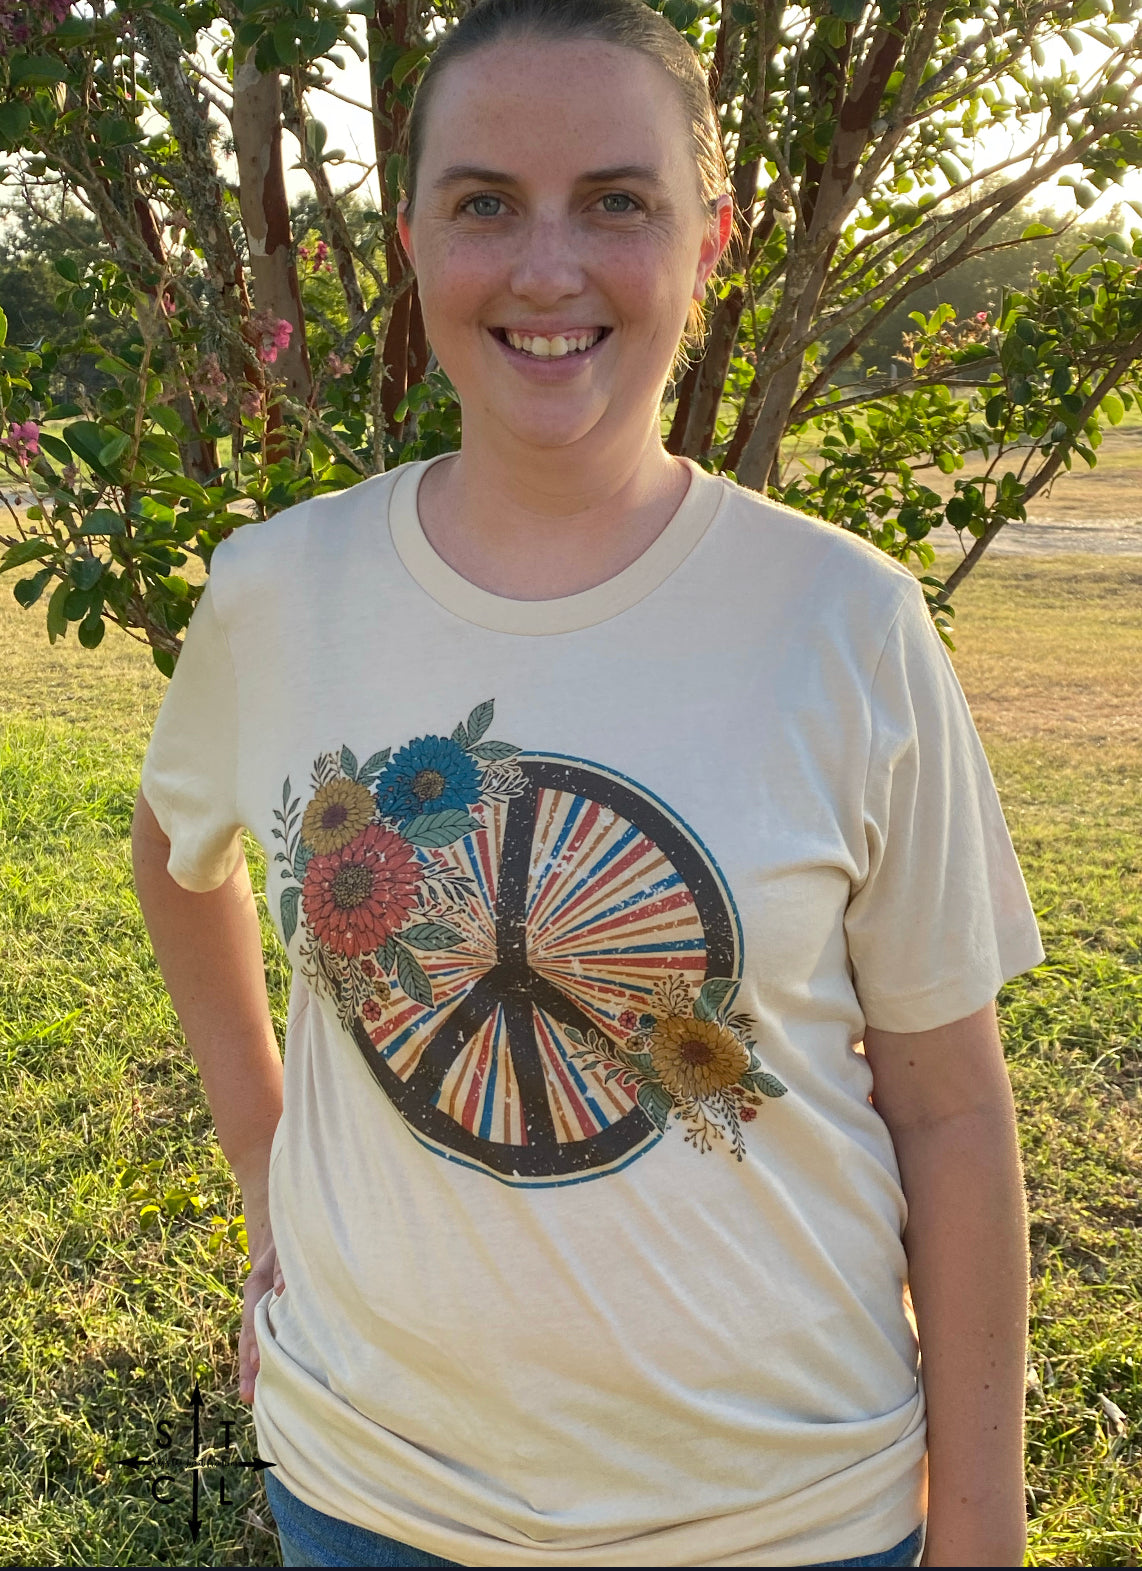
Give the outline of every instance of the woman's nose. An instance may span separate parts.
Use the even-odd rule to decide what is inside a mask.
[[[511,284],[514,294],[540,302],[556,300],[580,293],[584,287],[585,273],[579,245],[572,225],[563,218],[537,217],[528,223],[520,240],[520,246],[512,267]]]

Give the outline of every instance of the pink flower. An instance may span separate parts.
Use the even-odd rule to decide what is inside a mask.
[[[742,1122],[750,1122],[757,1118],[757,1109],[748,1105],[740,1109],[739,1116]]]
[[[293,324],[282,318],[278,318],[269,310],[253,313],[248,322],[255,339],[256,352],[263,363],[270,364],[275,363],[279,351],[288,348],[293,331]]]
[[[988,311],[982,311],[977,313],[975,319],[979,322],[986,322],[988,319]]]
[[[316,244],[314,250],[314,255],[315,261],[319,267],[326,263],[330,249],[324,240],[319,240]]]
[[[226,402],[227,380],[219,362],[218,355],[212,352],[200,358],[198,369],[191,384],[207,403],[218,405]]]
[[[38,456],[40,451],[39,442],[39,428],[35,421],[29,420],[23,423],[13,422],[8,437],[2,439],[2,444],[10,449],[22,467],[26,469],[28,458]]]
[[[309,248],[303,244],[298,246],[298,252],[297,252],[299,259],[308,260],[310,255]]]
[[[628,1009],[623,1011],[619,1018],[619,1022],[620,1029],[628,1032],[634,1030],[638,1024],[638,1020],[637,1016],[633,1010]]]

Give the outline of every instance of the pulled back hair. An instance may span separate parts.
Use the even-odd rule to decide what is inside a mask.
[[[633,49],[662,68],[673,82],[687,116],[701,201],[708,211],[731,186],[715,108],[698,55],[675,27],[643,0],[480,0],[439,42],[420,80],[405,128],[406,169],[405,184],[410,218],[415,202],[417,177],[435,85],[450,63],[500,41],[525,37],[557,41],[591,40]],[[670,376],[675,380],[693,352],[700,348],[706,330],[705,304],[694,299]]]

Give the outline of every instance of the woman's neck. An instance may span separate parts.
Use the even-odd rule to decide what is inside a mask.
[[[553,454],[539,466],[514,465],[483,444],[463,445],[459,454],[429,467],[420,485],[417,502],[421,525],[430,544],[449,566],[476,586],[509,599],[532,600],[559,598],[591,589],[620,573],[646,551],[672,519],[688,490],[691,476],[684,462],[667,454],[656,431],[639,454],[615,455],[610,463],[589,466],[571,454]]]

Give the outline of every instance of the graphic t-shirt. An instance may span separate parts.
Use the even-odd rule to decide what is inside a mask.
[[[561,599],[521,603],[476,588],[439,558],[418,523],[419,462],[242,529],[219,548],[153,734],[142,788],[171,843],[170,874],[189,890],[213,889],[235,869],[244,825],[266,848],[269,908],[295,970],[286,1032],[284,1112],[272,1146],[269,1206],[286,1291],[257,1305],[256,1437],[282,1484],[315,1508],[467,1565],[787,1565],[875,1553],[903,1539],[923,1518],[925,1427],[915,1336],[904,1306],[903,1197],[889,1131],[870,1103],[863,1029],[925,1030],[972,1014],[1043,951],[986,762],[953,671],[912,575],[852,535],[777,506],[693,464],[684,502],[643,557],[599,587]]]

